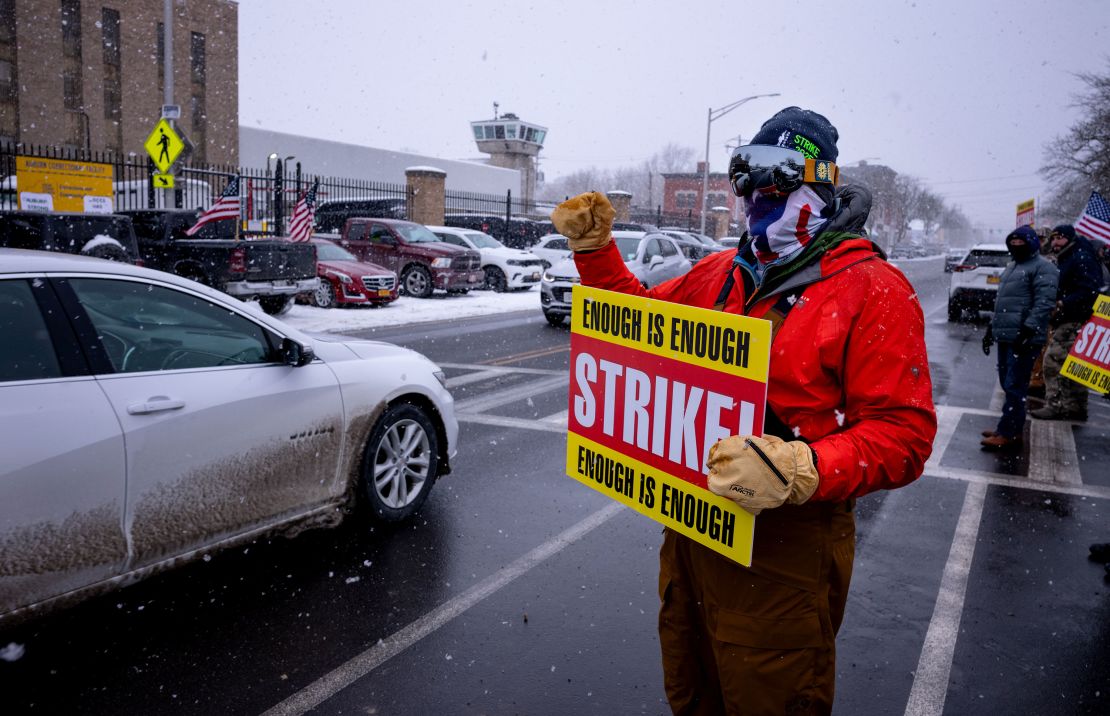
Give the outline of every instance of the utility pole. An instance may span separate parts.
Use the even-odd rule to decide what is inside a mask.
[[[163,40],[164,90],[163,105],[173,105],[174,85],[173,60],[173,0],[164,0]],[[163,189],[164,207],[168,209],[175,206],[175,190],[171,188]],[[174,120],[170,119],[166,120],[175,128]],[[148,181],[154,181],[152,176]]]

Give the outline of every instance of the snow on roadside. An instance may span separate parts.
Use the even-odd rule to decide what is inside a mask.
[[[490,291],[472,291],[464,295],[449,295],[440,291],[425,299],[402,296],[397,301],[380,308],[363,307],[323,309],[306,305],[296,305],[278,319],[301,330],[311,332],[342,332],[360,329],[428,322],[527,310],[540,311],[540,292],[537,286],[526,290],[502,293]]]

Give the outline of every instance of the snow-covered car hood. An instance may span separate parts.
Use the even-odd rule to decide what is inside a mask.
[[[528,260],[539,262],[539,257],[529,251],[504,247],[499,248],[485,248],[481,249],[481,254],[503,259]]]

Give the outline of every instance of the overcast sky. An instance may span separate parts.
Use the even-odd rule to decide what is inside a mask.
[[[1077,72],[1110,70],[1110,10],[1105,0],[979,2],[971,0],[743,3],[735,2],[515,2],[316,0],[240,0],[240,121],[245,125],[452,159],[479,158],[468,122],[493,117],[492,103],[549,129],[540,165],[548,180],[591,165],[609,168],[641,162],[671,141],[705,152],[706,112],[750,95],[777,92],[782,96],[754,100],[713,123],[710,154],[713,170],[725,169],[727,140],[751,136],[772,112],[792,104],[821,111],[839,129],[840,164],[866,159],[915,176],[963,208],[972,220],[998,229],[1014,226],[1014,204],[1047,191],[1038,174],[1045,142],[1066,130],[1076,117]]]

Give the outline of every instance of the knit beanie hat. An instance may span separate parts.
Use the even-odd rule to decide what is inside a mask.
[[[1063,224],[1057,226],[1053,229],[1053,233],[1061,234],[1070,242],[1074,241],[1076,237],[1076,232],[1073,225]]]
[[[837,145],[838,132],[828,119],[819,113],[793,106],[780,111],[765,122],[750,142],[751,144],[779,146],[801,151],[807,158],[827,160],[835,162],[838,155]]]

